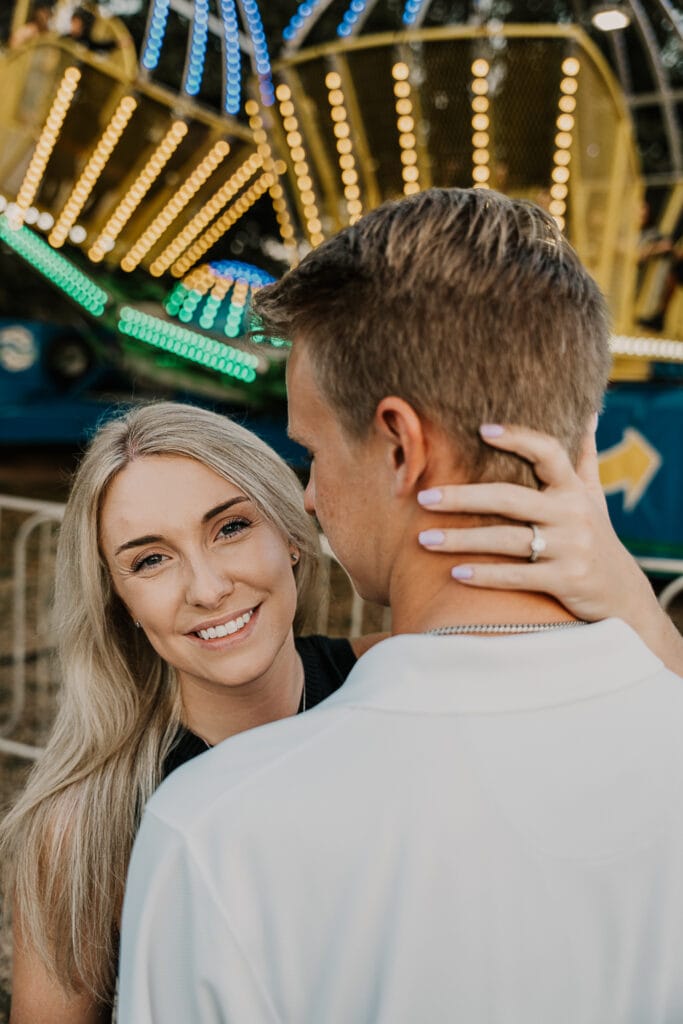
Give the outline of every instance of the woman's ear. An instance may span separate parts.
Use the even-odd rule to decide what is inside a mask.
[[[394,494],[401,497],[413,495],[426,468],[429,446],[423,420],[409,403],[397,396],[387,396],[380,401],[375,412],[374,425],[379,439],[384,442],[390,471],[394,480]]]

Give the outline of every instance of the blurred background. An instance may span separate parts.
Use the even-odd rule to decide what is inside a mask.
[[[311,249],[382,201],[438,185],[489,188],[540,203],[555,217],[608,297],[613,319],[613,373],[598,433],[602,479],[616,529],[650,575],[663,603],[677,617],[683,588],[683,152],[683,13],[671,0],[630,0],[592,5],[582,0],[113,0],[99,3],[15,1],[0,9],[0,608],[0,768],[3,800],[18,785],[46,739],[57,695],[49,617],[55,542],[70,474],[91,431],[112,408],[153,397],[179,398],[238,416],[303,473],[301,453],[285,437],[284,343],[249,334],[250,297]],[[321,609],[320,628],[339,633],[382,625],[378,611],[361,607],[336,567],[332,567],[332,600]],[[0,1021],[7,1008],[7,989],[0,992]]]

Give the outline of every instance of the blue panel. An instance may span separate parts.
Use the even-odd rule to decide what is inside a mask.
[[[683,459],[681,455],[681,439],[683,435],[683,388],[677,385],[645,383],[616,385],[607,393],[605,407],[600,419],[597,437],[603,483],[609,479],[608,502],[611,519],[620,537],[635,555],[683,558]]]

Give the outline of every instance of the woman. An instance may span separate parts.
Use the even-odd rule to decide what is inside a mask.
[[[56,603],[64,699],[45,755],[36,767],[23,796],[3,825],[3,853],[13,872],[8,884],[16,906],[13,1023],[89,1024],[110,1019],[116,968],[117,928],[130,849],[146,799],[170,770],[214,743],[243,730],[311,707],[340,685],[356,659],[377,637],[351,642],[298,637],[315,605],[318,537],[303,509],[301,487],[284,463],[255,436],[220,416],[190,407],[165,403],[139,408],[105,426],[95,438],[78,471],[63,522],[58,553]],[[443,488],[445,511],[465,490]],[[499,532],[490,547],[480,534],[479,550],[499,550]],[[564,468],[579,499],[584,495],[581,482]],[[447,534],[439,550],[457,549],[457,538]],[[600,583],[585,582],[576,593],[599,592]],[[530,435],[526,453],[544,440]],[[503,528],[525,534],[528,552],[528,526]],[[552,501],[552,488],[535,499]],[[573,532],[553,527],[560,539]],[[548,570],[552,562],[528,568]]]

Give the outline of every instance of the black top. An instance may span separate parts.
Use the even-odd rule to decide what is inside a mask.
[[[296,649],[301,658],[304,669],[306,708],[311,709],[336,691],[346,679],[357,660],[348,640],[315,635],[295,638]],[[180,766],[208,749],[208,744],[202,739],[185,727],[180,727],[177,733],[172,747],[164,762],[163,779]]]

